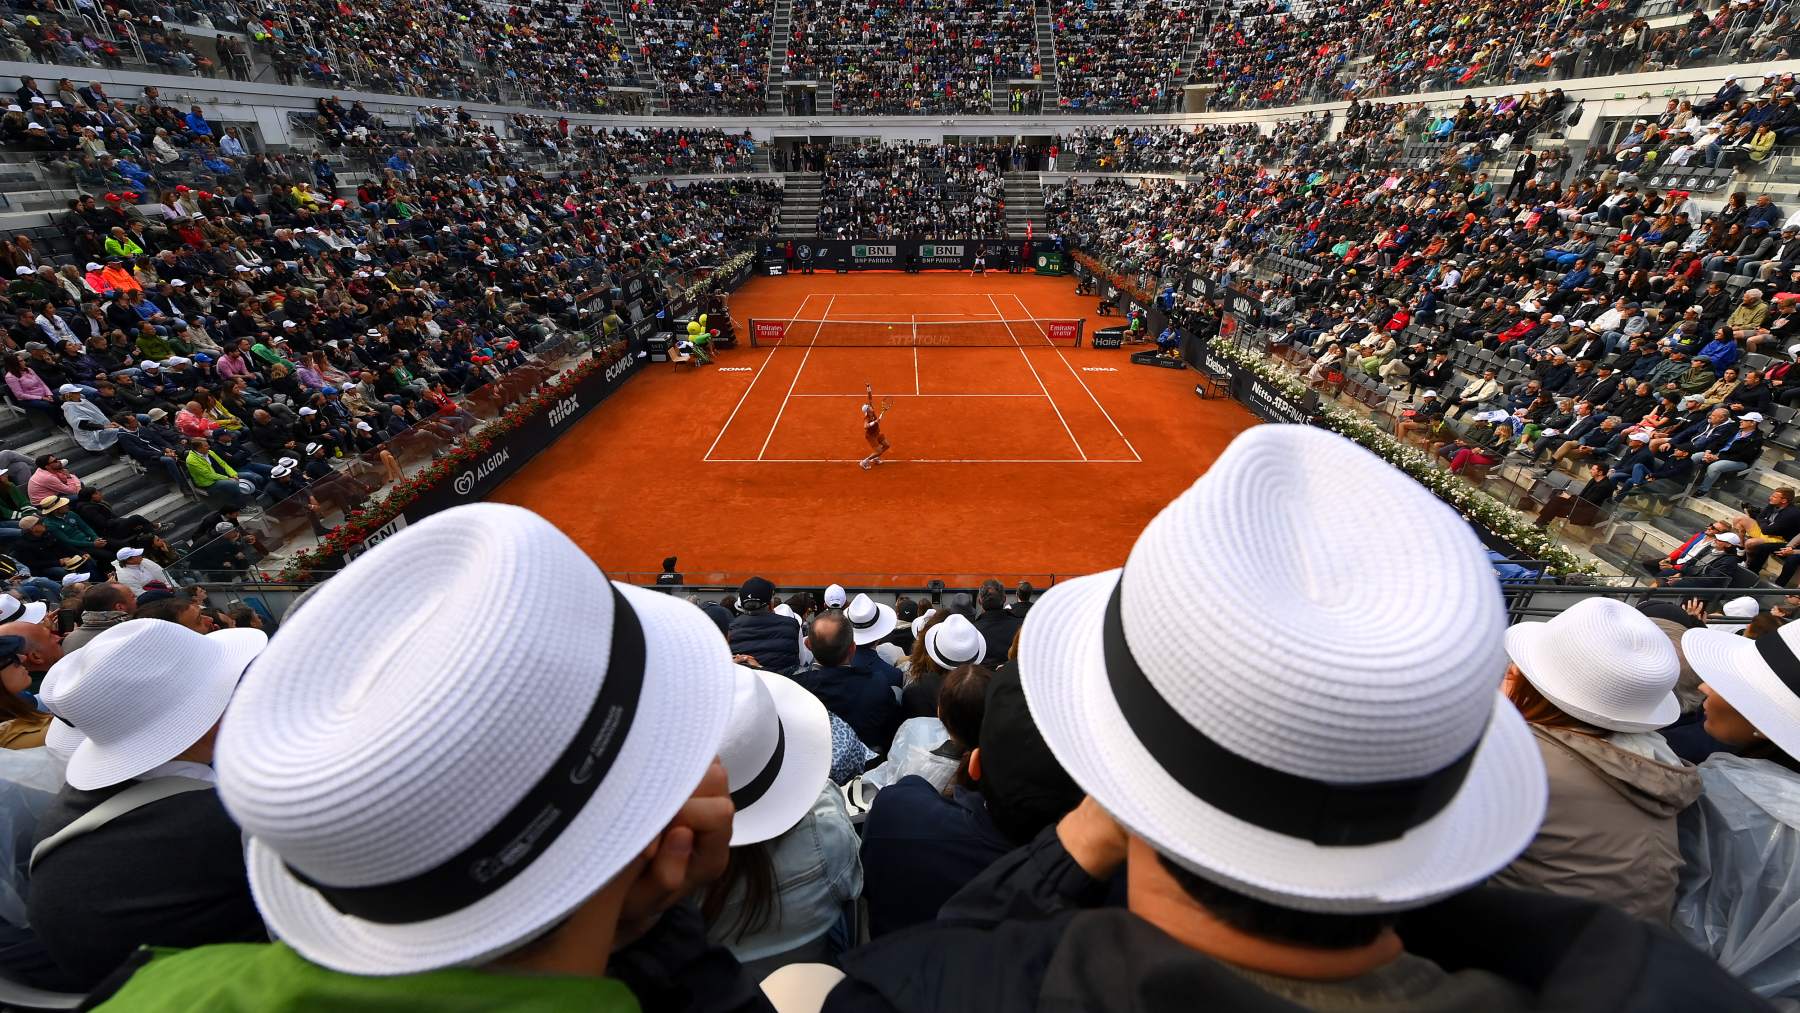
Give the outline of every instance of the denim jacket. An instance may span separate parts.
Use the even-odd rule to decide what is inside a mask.
[[[788,831],[768,842],[780,902],[767,925],[741,938],[725,938],[722,932],[736,921],[742,899],[741,890],[730,897],[709,931],[709,941],[727,946],[741,963],[757,960],[790,951],[821,938],[843,918],[846,906],[861,894],[863,880],[858,838],[839,789],[830,783],[824,784],[810,812]]]

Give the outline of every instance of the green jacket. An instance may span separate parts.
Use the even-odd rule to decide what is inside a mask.
[[[57,541],[68,547],[85,553],[93,551],[93,544],[100,536],[85,520],[71,510],[65,510],[53,515],[43,516],[41,520],[46,528]]]
[[[405,1010],[440,1013],[636,1013],[641,1007],[624,983],[609,979],[495,973],[461,967],[394,977],[362,977],[335,972],[310,963],[284,944],[220,944],[185,951],[161,950],[139,951],[150,958],[116,991],[92,1008],[120,1013],[306,1013],[310,1011],[354,1011],[358,1013],[400,1013]]]
[[[168,339],[154,332],[140,333],[135,340],[135,348],[143,357],[160,362],[165,361],[175,355],[175,351]]]
[[[1705,360],[1695,359],[1690,364],[1689,368],[1680,375],[1675,381],[1677,388],[1685,394],[1702,394],[1716,382],[1717,376]]]
[[[186,455],[185,462],[188,473],[196,488],[205,489],[220,481],[237,478],[237,473],[227,463],[214,452],[210,450],[203,456],[196,451],[191,450]]]

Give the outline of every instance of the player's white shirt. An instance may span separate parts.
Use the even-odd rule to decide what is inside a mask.
[[[879,420],[874,408],[866,402],[861,407],[864,418],[865,429],[872,429],[878,424]]]

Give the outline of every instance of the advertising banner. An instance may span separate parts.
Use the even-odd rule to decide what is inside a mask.
[[[902,270],[912,267],[922,270],[971,270],[978,251],[984,253],[988,270],[996,270],[1022,255],[1023,242],[999,239],[903,240],[844,240],[810,237],[793,240],[799,263],[809,260],[816,271]],[[1058,269],[1054,273],[1060,273],[1060,253],[1049,251],[1043,255],[1056,258]]]
[[[758,319],[753,322],[753,344],[759,345],[766,344],[779,344],[785,333],[787,325],[785,321],[779,320]]]

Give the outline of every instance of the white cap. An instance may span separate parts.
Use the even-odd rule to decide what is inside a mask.
[[[143,549],[127,546],[119,550],[115,555],[115,560],[119,562],[124,562],[131,559],[140,557],[145,554]]]

